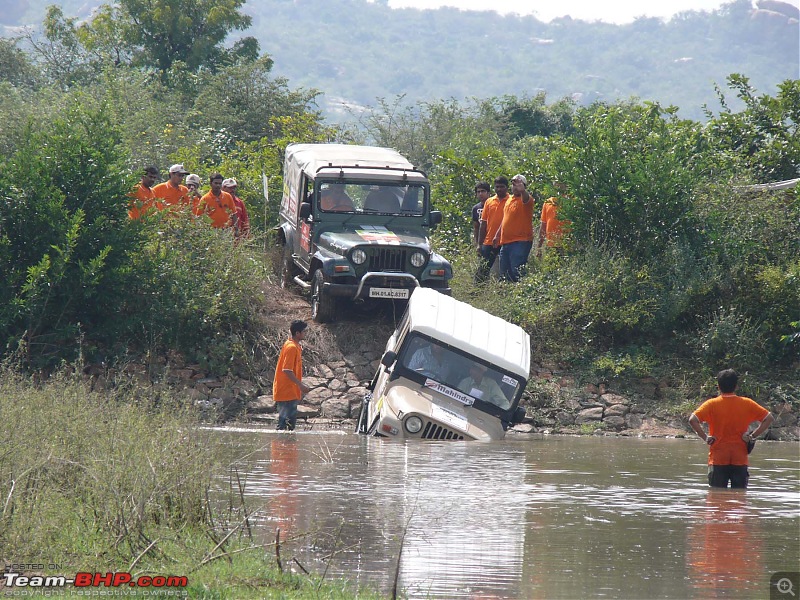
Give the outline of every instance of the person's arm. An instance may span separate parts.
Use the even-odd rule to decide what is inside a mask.
[[[482,217],[479,223],[478,242],[478,249],[483,244],[486,236],[487,228],[487,222]]]
[[[473,238],[475,245],[476,249],[479,249],[481,244],[480,239],[480,221],[476,219],[473,223]]]
[[[297,377],[292,369],[282,369],[283,373],[300,389],[302,396],[310,391],[310,388],[305,384]]]
[[[748,442],[752,439],[756,438],[760,435],[764,433],[770,427],[774,420],[774,415],[770,412],[760,423],[758,427],[750,434],[746,433],[742,435],[743,441]]]
[[[540,224],[538,240],[537,245],[537,254],[540,258],[542,256],[546,235],[547,225],[546,221],[541,221]]]
[[[707,435],[703,428],[700,420],[694,412],[689,418],[689,424],[696,433],[702,439],[710,446],[716,441],[716,437]]]

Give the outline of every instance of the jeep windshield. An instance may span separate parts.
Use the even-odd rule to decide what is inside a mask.
[[[403,184],[395,182],[374,182],[338,180],[334,182],[319,182],[316,194],[316,203],[320,211],[327,213],[366,214],[375,214],[399,216],[421,216],[425,214],[427,203],[427,186],[415,183]]]
[[[505,420],[509,419],[524,388],[525,381],[517,375],[507,372],[451,347],[441,344],[435,340],[412,332],[407,338],[400,353],[394,375],[406,377],[459,402],[476,408]]]

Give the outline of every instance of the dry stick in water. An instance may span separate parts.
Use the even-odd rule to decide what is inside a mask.
[[[293,557],[292,559],[300,568],[306,575],[310,575],[309,571],[300,563],[296,557]]]
[[[245,503],[244,494],[244,487],[242,484],[239,473],[238,468],[235,471],[238,489],[240,498],[241,506],[245,516],[245,523],[247,530],[249,539],[252,541],[252,533],[247,508]]]
[[[337,533],[333,551],[330,555],[330,559],[326,563],[325,569],[318,585],[317,590],[318,592],[326,576],[329,567],[336,553],[339,542],[340,536],[345,522],[341,522]]]
[[[280,553],[280,532],[281,532],[280,528],[277,528],[276,533],[275,551],[277,564],[280,572],[283,573],[283,567],[281,562]]]
[[[397,590],[400,571],[402,554],[405,540],[410,523],[415,514],[416,506],[416,499],[414,506],[407,520],[401,536],[400,545],[398,553],[397,563],[394,576],[391,599],[396,600],[397,598]]]

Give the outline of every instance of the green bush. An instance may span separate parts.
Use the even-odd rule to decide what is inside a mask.
[[[135,349],[158,352],[174,349],[185,354],[188,359],[217,374],[225,374],[235,363],[246,360],[260,314],[261,286],[266,276],[268,267],[260,250],[260,240],[256,238],[243,243],[234,243],[232,230],[213,229],[205,219],[196,219],[188,214],[172,215],[157,215],[141,224],[146,241],[135,258],[133,269],[137,274],[129,282],[127,299],[118,312],[117,335],[128,341],[128,345]]]
[[[64,115],[52,119],[43,130],[30,124],[20,148],[6,161],[0,175],[0,340],[4,346],[15,346],[23,337],[30,364],[40,365],[68,353],[67,347],[77,348],[77,341],[84,330],[101,331],[115,318],[114,309],[122,303],[126,294],[125,285],[130,273],[131,255],[137,244],[137,232],[127,219],[127,191],[132,185],[117,129],[104,111],[87,109],[77,102]]]

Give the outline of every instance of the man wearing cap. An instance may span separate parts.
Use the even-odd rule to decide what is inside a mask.
[[[182,164],[173,164],[169,170],[169,179],[153,188],[155,198],[162,200],[164,207],[171,210],[179,209],[190,205],[189,194],[189,189],[182,184],[183,179],[188,173]]]
[[[138,219],[154,209],[161,210],[160,203],[156,203],[154,192],[152,188],[153,184],[160,178],[157,167],[149,166],[144,171],[140,182],[135,190],[129,194],[130,200],[128,215],[131,220]]]
[[[235,235],[236,239],[249,237],[250,231],[250,226],[249,217],[244,202],[235,194],[238,187],[238,183],[235,178],[228,178],[223,180],[222,186],[222,190],[230,195],[233,199],[236,210]]]
[[[233,199],[229,193],[222,191],[223,176],[218,173],[213,173],[210,178],[211,190],[202,197],[197,206],[193,211],[196,216],[207,215],[211,220],[212,227],[217,228],[225,228],[234,225],[236,217],[236,208]]]
[[[195,174],[189,174],[186,178],[186,186],[189,191],[189,201],[193,209],[196,208],[203,194],[199,191],[201,180],[199,175]]]
[[[526,180],[524,176],[517,174],[512,179],[512,196],[505,204],[502,223],[500,229],[496,236],[499,240],[500,250],[500,275],[502,279],[514,282],[518,282],[523,272],[533,245],[533,199],[526,189]]]

